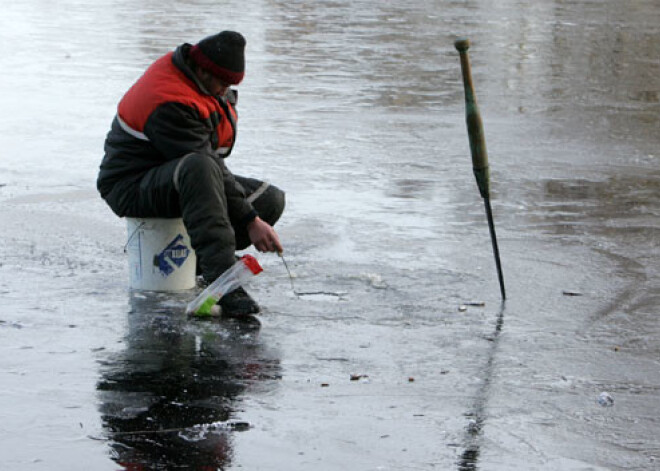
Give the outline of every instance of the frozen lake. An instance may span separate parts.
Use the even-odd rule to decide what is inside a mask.
[[[235,469],[260,470],[551,470],[660,469],[660,220],[660,8],[656,1],[350,1],[175,2],[0,0],[0,457],[0,470]],[[158,295],[128,291],[125,222],[113,215],[96,193],[95,182],[105,137],[121,96],[152,61],[183,42],[192,42],[223,29],[240,30],[248,40],[246,77],[240,87],[238,144],[226,164],[236,173],[268,180],[286,191],[288,207],[277,227],[297,291],[341,294],[296,297],[278,256],[256,254],[265,270],[248,288],[262,306],[261,327],[186,320],[182,309],[194,294]],[[484,210],[471,170],[459,59],[453,44],[456,37],[469,37],[473,74],[490,156],[493,206],[508,297],[502,305]]]

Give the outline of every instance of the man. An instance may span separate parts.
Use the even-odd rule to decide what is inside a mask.
[[[122,98],[105,143],[105,155],[101,164],[97,184],[100,194],[119,217],[141,217],[182,218],[198,258],[200,272],[206,283],[212,282],[235,262],[235,250],[246,249],[251,243],[261,252],[282,252],[282,246],[273,227],[284,209],[284,192],[258,180],[233,175],[223,161],[231,152],[236,140],[236,104],[237,92],[229,87],[242,82],[245,67],[244,52],[246,41],[239,32],[224,31],[201,40],[197,45],[183,44],[154,62]],[[240,287],[220,300],[224,316],[241,316],[259,312],[259,305]]]

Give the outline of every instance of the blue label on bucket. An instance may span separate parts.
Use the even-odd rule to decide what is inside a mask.
[[[183,242],[183,235],[180,234],[174,238],[162,252],[156,256],[159,269],[164,276],[168,276],[174,271],[176,267],[181,267],[190,254],[190,250]]]

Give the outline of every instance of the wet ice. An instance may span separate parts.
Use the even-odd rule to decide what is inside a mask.
[[[657,241],[658,193],[658,11],[653,1],[626,2],[398,2],[259,2],[250,5],[162,2],[155,7],[117,1],[52,3],[36,1],[6,3],[0,21],[0,131],[0,316],[3,431],[0,442],[4,467],[18,469],[70,469],[74,461],[100,471],[129,462],[155,466],[194,464],[255,469],[274,463],[288,469],[390,468],[445,469],[646,469],[658,463],[658,258]],[[187,298],[128,294],[124,226],[100,201],[93,185],[104,138],[122,93],[151,61],[180,42],[196,40],[220,27],[239,29],[248,37],[248,74],[241,88],[239,141],[228,165],[236,172],[268,179],[287,191],[288,206],[279,229],[298,290],[347,293],[344,299],[295,299],[278,257],[259,256],[266,273],[248,288],[264,308],[258,332],[234,324],[190,323],[180,314]],[[459,35],[471,38],[473,70],[491,164],[493,204],[509,298],[497,337],[499,296],[482,206],[471,171],[458,64],[452,41]],[[188,440],[210,423],[218,425],[213,442]],[[612,408],[598,406],[601,391],[616,400]],[[350,382],[354,372],[368,372],[369,382]],[[244,434],[223,426],[233,423],[250,423]],[[120,434],[169,428],[170,434]],[[473,298],[486,303],[475,310],[465,303]]]

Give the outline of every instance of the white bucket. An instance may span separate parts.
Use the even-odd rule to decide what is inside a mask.
[[[126,246],[129,257],[129,266],[130,288],[138,290],[165,291],[176,291],[190,289],[196,286],[196,255],[190,244],[190,239],[180,218],[169,219],[157,218],[126,218],[127,224],[128,241]]]

